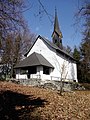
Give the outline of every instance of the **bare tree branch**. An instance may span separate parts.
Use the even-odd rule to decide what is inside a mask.
[[[53,20],[50,18],[53,17],[52,15],[48,13],[44,6],[40,0],[38,0],[39,3],[43,10],[47,16],[49,20],[51,23],[52,24],[53,24]],[[42,11],[41,10],[41,12],[42,12]]]

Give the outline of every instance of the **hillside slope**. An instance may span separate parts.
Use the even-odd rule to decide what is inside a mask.
[[[0,82],[0,120],[90,120],[90,91],[83,91],[67,92],[63,93],[63,96],[61,96],[55,91],[47,90],[35,87],[23,86],[8,82]]]

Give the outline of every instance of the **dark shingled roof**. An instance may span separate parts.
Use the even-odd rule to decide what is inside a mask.
[[[28,67],[33,66],[41,66],[39,65],[46,66],[52,68],[54,68],[52,64],[51,66],[51,63],[50,63],[40,54],[33,52],[35,53],[33,53],[28,57],[18,63],[15,67],[16,68]]]
[[[62,54],[70,58],[75,61],[76,61],[73,57],[72,55],[67,52],[66,51],[66,50],[60,48],[56,45],[45,38],[39,35],[36,39],[36,40],[32,46],[27,52],[25,55],[26,57],[27,55],[30,51],[38,39],[39,38],[43,40],[43,42],[47,43],[48,45],[57,51],[61,54]]]
[[[62,39],[62,34],[59,27],[58,19],[57,15],[57,11],[55,9],[55,16],[54,27],[54,31],[52,35],[52,37],[55,31]]]
[[[40,38],[50,46],[60,53],[65,55],[69,57],[74,60],[75,60],[72,55],[67,52],[64,48],[63,46],[63,49],[60,48],[55,44],[51,42],[45,38],[40,36]]]

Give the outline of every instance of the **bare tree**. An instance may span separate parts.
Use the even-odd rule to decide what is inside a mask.
[[[1,61],[4,66],[7,66],[8,70],[9,68],[11,69],[11,73],[10,76],[13,77],[13,68],[16,64],[18,62],[22,59],[22,57],[26,51],[28,47],[28,50],[32,44],[33,40],[34,38],[35,40],[34,34],[29,34],[27,35],[29,36],[25,35],[25,31],[24,33],[20,32],[18,33],[12,33],[8,35],[4,44],[2,55]]]
[[[25,8],[25,5],[23,0],[0,0],[0,50],[1,50],[3,46],[5,43],[5,42],[7,35],[13,32],[19,31],[20,29],[25,30],[27,29],[27,24],[25,22],[25,18],[24,20],[22,12]]]
[[[1,32],[5,31],[6,34],[8,30],[10,30],[18,28],[19,25],[23,27],[24,27],[23,23],[24,23],[21,12],[24,6],[23,1],[21,0],[1,0],[0,3],[0,28],[2,31]]]
[[[65,61],[64,61],[61,67],[60,74],[61,72],[61,84],[60,91],[60,95],[62,95],[63,89],[63,80],[65,80],[68,74],[67,67],[67,65]]]
[[[68,74],[68,70],[69,62],[65,60],[60,64],[57,58],[55,56],[54,58],[55,60],[55,64],[58,71],[60,75],[60,95],[62,95],[63,89],[63,84],[64,80],[66,80]]]
[[[36,37],[36,34],[32,33],[29,31],[24,31],[21,35],[22,40],[21,47],[21,53],[24,54],[28,51],[34,42]]]

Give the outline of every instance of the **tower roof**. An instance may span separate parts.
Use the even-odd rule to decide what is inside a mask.
[[[52,37],[55,31],[56,35],[57,33],[59,37],[62,38],[62,32],[60,31],[58,19],[57,14],[56,8],[55,10],[55,15],[54,26],[54,30],[52,35]]]

